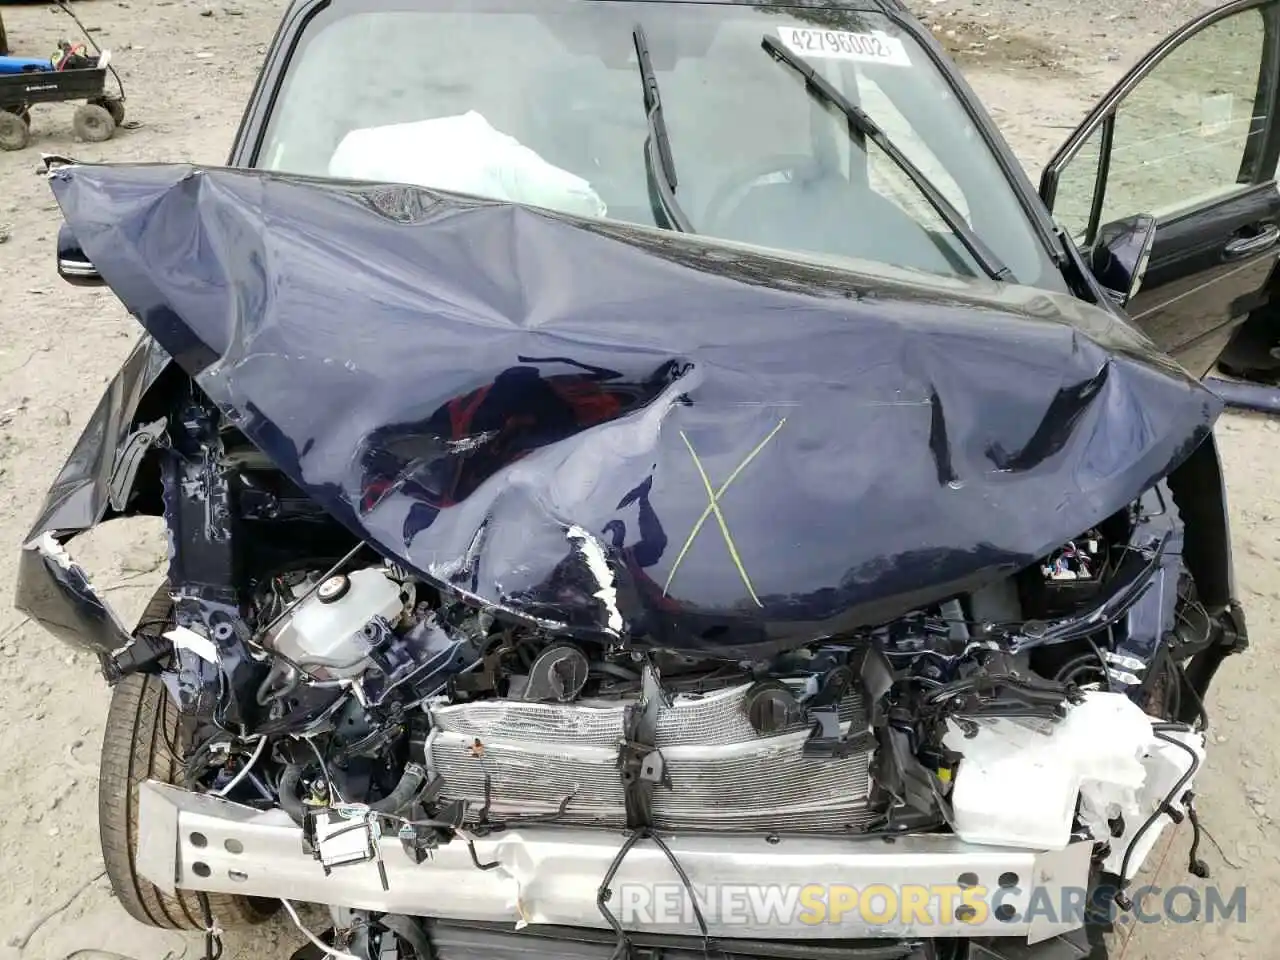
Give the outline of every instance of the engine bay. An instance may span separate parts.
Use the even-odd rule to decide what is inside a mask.
[[[1188,782],[1203,757],[1204,710],[1182,673],[1184,664],[1218,638],[1181,556],[1185,529],[1167,482],[1023,570],[971,593],[945,598],[883,624],[756,659],[702,657],[518,622],[459,596],[349,538],[209,409],[195,406],[176,445],[157,459],[172,547],[168,614],[143,624],[131,648],[114,660],[160,673],[192,726],[181,787],[258,811],[284,811],[302,835],[302,851],[328,873],[375,863],[385,891],[388,844],[419,865],[462,846],[475,870],[504,872],[498,860],[482,861],[476,842],[545,827],[631,837],[625,845],[661,834],[764,838],[768,843],[952,835],[967,843],[1046,851],[1090,843],[1092,868],[1128,881],[1155,840],[1164,815],[1193,809]],[[1042,797],[1045,756],[1062,772],[1056,798]],[[1163,783],[1154,801],[1142,792]]]
[[[299,821],[339,799],[400,817],[410,812],[472,830],[543,821],[609,827],[841,834],[945,827],[949,821],[947,792],[963,756],[945,742],[953,729],[969,740],[998,720],[1046,733],[1091,691],[1135,692],[1152,716],[1172,721],[1180,712],[1177,651],[1194,651],[1206,616],[1167,551],[1178,524],[1166,495],[1157,515],[1140,503],[1110,524],[1115,534],[1094,529],[1026,572],[979,595],[953,599],[853,637],[823,640],[763,662],[727,662],[578,641],[511,625],[446,595],[391,563],[370,563],[358,554],[326,569],[297,570],[264,579],[253,598],[251,659],[268,666],[250,705],[261,717],[247,737],[212,720],[188,768],[189,783],[252,804],[280,804]],[[1150,601],[1172,604],[1172,627],[1154,664],[1125,652],[1152,642],[1135,631]],[[164,632],[190,658],[182,637],[192,627],[179,624]],[[1131,539],[1153,525],[1164,528],[1136,548]],[[426,832],[422,843],[445,842],[449,831]],[[173,672],[178,692],[200,689]]]

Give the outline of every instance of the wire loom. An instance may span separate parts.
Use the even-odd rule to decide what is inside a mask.
[[[650,839],[656,844],[672,866],[689,896],[693,914],[700,931],[704,957],[723,954],[710,934],[690,879],[674,853],[661,837],[648,827],[640,827],[631,831],[612,862],[597,892],[597,907],[617,937],[617,944],[609,960],[624,960],[631,956],[632,942],[616,916],[608,909],[607,904],[612,897],[611,883],[628,854],[641,840]]]

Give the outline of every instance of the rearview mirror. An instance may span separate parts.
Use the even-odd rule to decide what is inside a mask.
[[[64,223],[59,228],[57,240],[57,258],[56,262],[58,275],[67,283],[79,286],[98,286],[103,284],[102,277],[83,251],[68,226]]]
[[[1090,256],[1090,269],[1094,276],[1114,302],[1122,307],[1130,302],[1138,293],[1145,275],[1156,233],[1156,219],[1150,215],[1140,214],[1101,226]]]

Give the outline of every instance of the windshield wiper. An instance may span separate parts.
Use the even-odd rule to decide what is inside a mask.
[[[873,143],[901,169],[963,244],[973,258],[990,278],[1002,281],[1013,280],[1011,271],[974,232],[965,219],[929,179],[892,141],[866,112],[834,87],[803,59],[788,49],[775,37],[765,35],[761,45],[776,60],[784,63],[803,76],[809,94],[841,111],[852,126]]]
[[[668,136],[657,79],[654,71],[644,28],[638,23],[632,32],[644,89],[644,104],[648,125],[648,135],[645,146],[646,174],[650,188],[655,194],[670,228],[687,233],[694,232],[674,194],[678,182]]]

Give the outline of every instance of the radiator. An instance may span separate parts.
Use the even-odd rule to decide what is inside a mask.
[[[835,833],[861,830],[873,815],[868,802],[870,753],[840,758],[805,757],[801,749],[810,732],[802,722],[769,735],[756,734],[742,708],[749,684],[701,696],[681,696],[659,712],[656,738],[670,781],[670,788],[656,786],[652,806],[654,825],[665,829],[744,832]],[[427,768],[441,782],[440,800],[463,800],[474,813],[484,804],[486,775],[490,783],[489,818],[553,814],[570,798],[560,823],[618,828],[626,827],[624,792],[617,764],[628,700],[550,704],[497,699],[431,709],[433,728],[426,742]],[[841,703],[842,726],[865,725],[865,712],[858,693]]]

